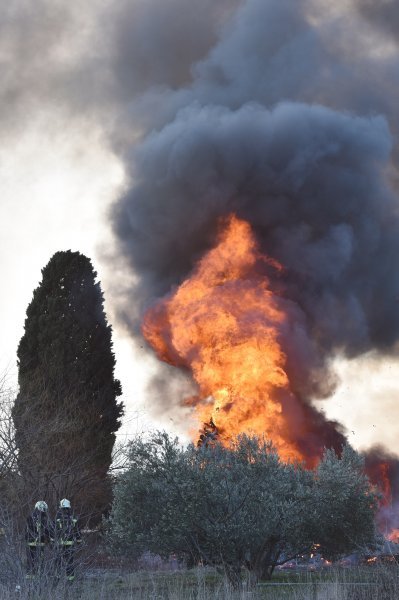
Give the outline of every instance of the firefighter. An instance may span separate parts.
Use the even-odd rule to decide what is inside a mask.
[[[51,525],[48,516],[48,507],[46,501],[40,500],[36,502],[33,513],[28,516],[25,529],[27,548],[27,578],[32,578],[36,576],[42,568],[43,564],[45,546],[51,541]]]
[[[68,581],[73,581],[75,577],[74,568],[74,558],[76,545],[81,543],[82,540],[77,518],[73,514],[71,508],[71,504],[69,500],[65,498],[60,501],[60,506],[55,519],[54,529],[55,543],[57,547],[57,572],[65,571]]]

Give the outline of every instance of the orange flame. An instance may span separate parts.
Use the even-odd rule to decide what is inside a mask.
[[[261,254],[249,224],[232,215],[224,220],[215,248],[204,255],[190,277],[173,293],[158,302],[144,317],[143,334],[156,351],[161,360],[190,371],[198,387],[198,396],[184,402],[192,407],[201,423],[211,421],[216,425],[221,441],[226,442],[235,435],[246,432],[265,436],[273,441],[283,460],[303,460],[309,468],[315,467],[326,446],[339,451],[345,440],[336,423],[327,421],[324,416],[303,399],[292,393],[287,373],[287,358],[281,346],[281,340],[286,338],[298,309],[293,303],[272,291],[270,279],[281,288],[278,275],[284,270],[279,263]]]
[[[379,466],[380,474],[380,478],[379,482],[380,490],[383,494],[383,498],[380,505],[386,506],[392,504],[392,495],[391,484],[389,474],[389,464],[386,462],[382,462]]]
[[[399,543],[399,529],[393,529],[389,534],[387,537],[388,540],[397,543]]]
[[[380,503],[380,507],[386,507],[392,505],[391,472],[391,466],[390,461],[379,458],[373,462],[372,462],[370,457],[366,457],[366,472],[372,484],[376,485],[382,496]]]
[[[269,288],[269,281],[263,272],[265,263],[274,269],[283,269],[278,263],[261,255],[249,224],[232,215],[227,220],[219,236],[218,244],[200,260],[190,279],[186,281],[170,296],[148,311],[143,322],[143,334],[162,360],[174,365],[188,367],[199,389],[199,397],[187,402],[194,407],[200,423],[212,419],[217,426],[223,441],[242,432],[252,432],[272,439],[282,458],[291,460],[304,458],[291,438],[289,428],[282,411],[281,396],[290,394],[288,377],[284,369],[286,359],[278,340],[278,332],[287,317],[279,307],[277,298]]]

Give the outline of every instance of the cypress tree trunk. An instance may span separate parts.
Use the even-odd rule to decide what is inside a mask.
[[[90,259],[78,252],[56,252],[42,272],[42,281],[35,291],[28,307],[24,333],[18,346],[19,391],[13,411],[19,457],[18,461],[28,501],[41,497],[54,502],[65,496],[73,501],[75,508],[86,515],[102,514],[110,500],[110,486],[107,478],[116,432],[119,428],[123,407],[117,400],[121,393],[120,382],[114,378],[115,357],[112,350],[111,329],[107,322],[103,307],[103,295]]]

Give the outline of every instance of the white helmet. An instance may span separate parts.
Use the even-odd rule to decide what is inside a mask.
[[[64,498],[60,502],[60,508],[71,508],[71,504],[69,500]]]
[[[42,500],[38,500],[35,505],[35,509],[39,510],[41,512],[47,512],[48,508],[48,506],[46,502]]]

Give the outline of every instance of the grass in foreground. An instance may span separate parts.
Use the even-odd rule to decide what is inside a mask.
[[[120,573],[109,571],[89,571],[70,586],[62,582],[55,586],[51,580],[33,583],[28,585],[23,581],[7,587],[0,587],[0,600],[15,598],[22,600],[65,600],[69,599],[94,600],[240,600],[248,599],[259,600],[399,600],[399,567],[395,565],[386,566],[375,565],[371,567],[355,567],[343,569],[332,569],[312,573],[304,572],[277,573],[271,582],[262,582],[254,588],[249,588],[244,584],[241,590],[235,592],[213,569],[203,568],[171,573],[155,572]],[[21,589],[16,591],[14,585],[21,585]]]

